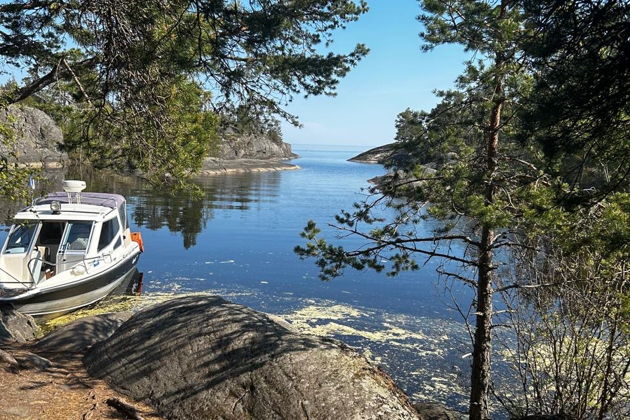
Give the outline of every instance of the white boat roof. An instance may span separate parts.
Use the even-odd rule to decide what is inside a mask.
[[[125,199],[122,195],[110,193],[87,192],[83,193],[80,193],[80,203],[112,208],[118,208],[120,205],[125,203]],[[71,201],[69,194],[65,192],[53,192],[36,201],[36,205],[49,204],[54,201],[58,201],[61,203],[76,203],[76,196],[73,192]]]
[[[80,198],[80,204],[78,204],[74,192],[70,198],[67,192],[55,192],[37,200],[35,205],[22,210],[15,215],[13,219],[22,220],[36,219],[43,220],[95,220],[100,219],[125,203],[125,198],[119,194],[101,193],[81,193]],[[56,213],[52,212],[50,205],[54,200],[62,203],[60,212]]]

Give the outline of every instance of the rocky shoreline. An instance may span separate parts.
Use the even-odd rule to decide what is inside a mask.
[[[63,133],[52,118],[41,110],[27,106],[11,105],[0,112],[0,123],[8,123],[15,133],[15,140],[6,144],[0,141],[0,154],[15,160],[18,166],[36,169],[57,169],[66,167],[71,163],[68,154],[63,151],[64,143]],[[301,169],[285,161],[299,157],[292,152],[291,145],[262,133],[242,135],[230,132],[225,134],[216,157],[209,157],[205,159],[202,169],[196,176],[206,176]]]
[[[290,170],[296,170],[301,168],[298,165],[290,164],[281,160],[269,159],[229,159],[207,158],[197,176],[205,176],[262,172]]]
[[[36,340],[35,329],[30,330],[30,319],[5,310],[0,323],[0,407],[1,418],[9,420],[38,419],[77,419],[88,420],[122,418],[130,418],[129,413],[121,413],[121,407],[133,407],[137,418],[148,420],[164,420],[151,406],[138,401],[132,401],[124,394],[116,391],[104,381],[92,377],[88,374],[82,361],[84,349],[82,345],[87,343],[95,330],[90,333],[89,329],[73,338],[74,346],[56,347],[59,341]],[[107,319],[101,319],[98,328],[103,333],[103,328],[107,323]],[[7,335],[5,320],[14,333]],[[88,321],[82,324],[88,327],[97,325]]]
[[[340,418],[383,419],[453,419],[461,417],[434,404],[412,404],[390,377],[357,352],[339,341],[297,332],[286,322],[215,296],[204,295],[179,297],[146,308],[136,313],[124,312],[82,318],[60,327],[41,338],[36,338],[35,325],[30,317],[19,314],[8,308],[1,308],[0,331],[0,411],[7,419],[38,418],[71,418],[94,419],[119,417],[154,419],[248,419],[267,418],[290,419]]]
[[[386,163],[388,159],[390,159],[392,154],[394,151],[394,143],[390,143],[370,149],[355,156],[349,159],[347,161],[362,163],[367,163],[382,164]]]

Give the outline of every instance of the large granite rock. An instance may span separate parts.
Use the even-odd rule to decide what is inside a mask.
[[[397,143],[392,143],[376,147],[368,150],[348,159],[348,161],[364,163],[374,163],[386,165],[394,164],[399,165],[408,161],[410,157],[408,153],[403,150],[396,147]]]
[[[263,133],[257,134],[238,134],[227,132],[223,137],[220,148],[218,158],[226,160],[239,159],[278,159],[276,160],[291,159],[298,157],[291,151],[291,145]]]
[[[132,312],[123,312],[95,315],[79,319],[57,328],[48,334],[36,343],[34,347],[36,351],[47,353],[83,353],[90,347],[95,344],[106,339],[114,333],[120,326],[120,325],[131,317]]]
[[[19,163],[37,167],[53,168],[62,166],[68,159],[67,153],[61,151],[60,147],[63,143],[63,136],[61,130],[50,116],[40,110],[26,106],[11,105],[0,109],[0,122],[5,124],[12,128],[15,136],[15,142],[8,144],[0,140],[0,154],[7,157],[16,158]]]
[[[350,161],[364,163],[378,163],[383,164],[387,161],[394,151],[395,143],[392,143],[376,147],[368,150],[357,155],[347,160]]]
[[[10,305],[1,304],[0,307],[0,344],[11,343],[13,342],[24,343],[35,339],[38,331],[38,328],[34,320],[31,316],[23,314],[17,311]]]
[[[418,419],[417,413],[391,379],[356,352],[336,341],[297,333],[275,322],[266,315],[216,297],[190,296],[165,302],[138,313],[126,322],[108,339],[93,346],[83,361],[91,375],[105,379],[119,390],[154,406],[168,419]]]

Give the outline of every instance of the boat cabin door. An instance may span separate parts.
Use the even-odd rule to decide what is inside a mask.
[[[13,288],[28,287],[37,283],[39,278],[38,274],[41,263],[39,263],[40,257],[38,250],[34,249],[34,239],[38,236],[39,223],[31,221],[17,221],[12,227],[3,247],[0,256],[0,281],[4,282],[4,287]]]
[[[93,222],[89,221],[69,221],[66,226],[62,240],[57,255],[56,263],[57,273],[68,270],[80,262],[84,260],[87,252],[93,228]]]

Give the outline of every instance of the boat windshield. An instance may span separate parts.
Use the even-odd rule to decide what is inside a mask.
[[[86,251],[89,241],[93,223],[91,222],[73,221],[68,223],[68,225],[65,242],[67,251]]]
[[[7,244],[4,252],[7,254],[12,254],[23,253],[28,250],[36,232],[37,223],[33,222],[22,221],[16,223],[7,241]]]

